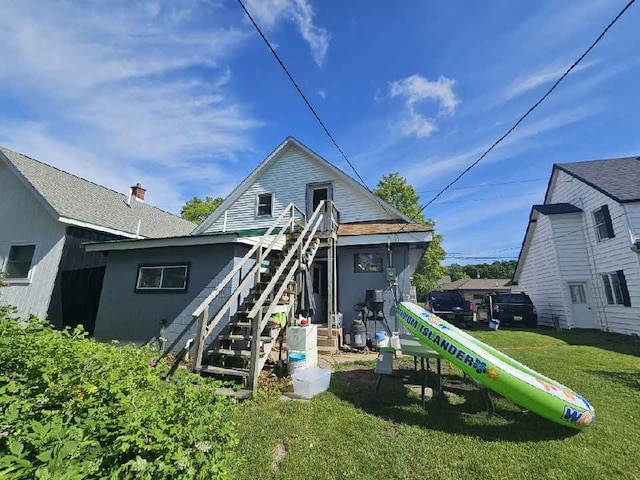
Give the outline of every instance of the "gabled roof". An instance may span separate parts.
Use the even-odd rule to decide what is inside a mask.
[[[620,158],[558,164],[554,164],[554,170],[561,170],[592,187],[620,203],[636,202],[640,200],[640,157]]]
[[[314,160],[320,163],[326,167],[347,183],[371,199],[384,205],[384,208],[402,220],[407,223],[413,223],[410,218],[389,204],[372,193],[361,184],[293,137],[289,136],[260,164],[238,185],[212,214],[193,231],[194,235],[205,232],[216,220],[220,218],[229,207],[259,178],[262,173],[268,169],[271,164],[277,160],[282,152],[288,147],[293,145],[300,149],[307,154]]]
[[[443,283],[439,286],[444,290],[492,290],[508,288],[511,284],[511,279],[477,279],[469,278],[467,279],[461,279],[448,283]]]
[[[8,166],[38,198],[52,215],[60,221],[99,231],[105,231],[127,237],[135,237],[140,220],[140,236],[150,238],[185,235],[189,235],[196,225],[177,216],[134,199],[127,205],[128,196],[114,191],[0,146],[0,161],[4,161]]]

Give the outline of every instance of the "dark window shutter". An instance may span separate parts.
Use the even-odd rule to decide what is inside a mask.
[[[608,205],[603,205],[601,209],[603,213],[608,235],[608,238],[614,238],[615,236],[612,221],[609,210]]]
[[[621,288],[623,298],[623,302],[624,306],[631,307],[631,302],[629,292],[627,284],[626,279],[622,270],[618,270],[616,273],[618,277]]]

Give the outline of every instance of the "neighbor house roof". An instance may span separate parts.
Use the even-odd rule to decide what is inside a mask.
[[[307,154],[315,161],[323,165],[333,172],[339,177],[365,195],[373,199],[381,205],[383,209],[391,212],[406,223],[413,223],[412,219],[407,216],[397,209],[374,194],[367,188],[355,180],[340,169],[326,160],[293,137],[289,136],[264,160],[232,191],[212,214],[194,230],[193,234],[200,234],[206,231],[217,219],[221,217],[224,213],[261,175],[269,166],[279,158],[281,153],[288,147],[293,145],[297,147]]]
[[[403,232],[429,232],[434,229],[418,223],[407,223],[401,220],[376,220],[374,221],[369,221],[349,223],[340,223],[338,230],[338,236],[368,235],[373,234],[396,234],[401,228]]]
[[[511,279],[475,279],[471,278],[469,279],[462,279],[448,283],[444,283],[439,286],[444,290],[490,290],[508,288],[511,284]]]
[[[544,215],[552,215],[572,213],[579,213],[583,211],[583,210],[569,203],[558,203],[556,204],[533,205],[533,210],[538,212]]]
[[[134,199],[127,205],[128,196],[76,176],[0,146],[0,160],[4,160],[12,171],[36,194],[48,210],[61,222],[76,225],[95,230],[104,231],[128,237],[135,237],[140,222],[139,236],[150,238],[189,235],[196,225],[168,212]]]
[[[621,203],[640,201],[640,157],[628,157],[623,158],[556,164],[553,169],[561,170],[596,189],[615,200]]]

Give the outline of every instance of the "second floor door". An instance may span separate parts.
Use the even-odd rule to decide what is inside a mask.
[[[307,204],[306,208],[307,214],[307,218],[311,218],[311,217],[318,206],[322,201],[333,201],[333,188],[331,182],[327,182],[323,183],[313,183],[307,184]],[[325,220],[324,225],[330,225],[326,218]]]

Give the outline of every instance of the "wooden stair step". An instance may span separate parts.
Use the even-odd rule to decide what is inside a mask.
[[[317,339],[317,345],[318,347],[323,346],[327,346],[327,347],[331,346],[337,348],[338,346],[338,339],[335,337],[326,337],[318,336]]]
[[[244,357],[251,357],[251,350],[243,350],[223,349],[219,348],[212,351],[215,354],[220,354],[225,356]],[[264,357],[264,353],[260,352],[260,357]]]
[[[235,376],[244,377],[249,377],[249,370],[247,369],[228,367],[221,367],[209,365],[204,365],[198,370],[202,373],[207,373],[219,375]]]
[[[217,337],[221,340],[251,340],[252,336],[249,334],[222,334]],[[271,336],[260,336],[260,340],[266,342],[271,342],[275,339]]]

